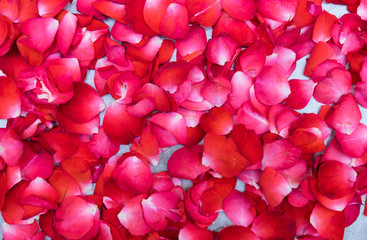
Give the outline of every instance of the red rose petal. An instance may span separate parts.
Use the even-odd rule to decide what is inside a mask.
[[[76,239],[88,236],[92,238],[97,235],[100,221],[100,216],[98,206],[89,200],[81,196],[70,196],[65,198],[56,211],[54,223],[55,229],[58,233],[64,237],[72,239]]]
[[[250,229],[245,227],[239,226],[228,226],[220,231],[217,237],[218,240],[229,240],[233,239],[244,240],[259,240],[260,238],[256,236],[256,234]]]
[[[223,203],[223,209],[226,215],[235,225],[239,225],[241,226],[248,227],[254,220],[256,216],[256,210],[253,202],[247,197],[242,193],[236,190],[234,190],[226,197]]]
[[[277,210],[271,211],[266,211],[256,218],[251,229],[260,239],[277,238],[286,239],[290,239],[288,240],[294,239],[296,232],[296,224],[290,215],[286,212]]]
[[[9,78],[5,76],[0,76],[0,100],[1,104],[0,111],[0,118],[2,119],[15,118],[19,116],[20,115],[21,105],[21,100],[20,93],[13,79]]]
[[[121,224],[132,234],[136,236],[144,235],[148,233],[151,229],[149,225],[147,225],[146,221],[145,221],[143,213],[143,209],[141,205],[141,201],[147,197],[145,194],[142,194],[137,196],[127,203],[123,208],[118,215],[118,218]]]
[[[204,139],[204,148],[203,157],[202,161],[203,165],[211,168],[218,173],[225,177],[231,177],[236,176],[246,167],[247,163],[246,159],[238,152],[236,144],[232,138],[227,138],[224,136],[218,136],[210,134],[207,134]]]
[[[33,18],[22,24],[22,32],[30,38],[25,38],[20,41],[28,47],[37,51],[41,53],[45,52],[52,44],[56,35],[59,26],[59,22],[52,18]]]
[[[324,207],[320,204],[318,202],[312,212],[312,213],[310,217],[310,221],[311,223],[323,238],[330,239],[343,239],[344,233],[345,223],[344,216],[342,212],[339,212],[333,211]]]
[[[203,147],[199,145],[193,145],[195,146],[185,147],[177,150],[172,154],[167,163],[167,168],[169,175],[175,177],[185,179],[193,180],[201,174],[209,170],[209,168],[202,165],[202,157]],[[185,166],[190,166],[190,171],[185,170]]]

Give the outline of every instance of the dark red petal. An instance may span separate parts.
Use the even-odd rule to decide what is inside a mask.
[[[0,118],[2,119],[15,118],[19,116],[20,115],[21,105],[21,100],[20,93],[13,79],[4,76],[0,76]]]
[[[344,216],[343,212],[337,212],[326,208],[319,203],[317,203],[311,214],[310,218],[310,222],[313,226],[323,238],[328,239],[343,239],[344,233],[345,223]]]

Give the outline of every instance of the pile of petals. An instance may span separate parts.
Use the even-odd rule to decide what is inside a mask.
[[[2,229],[4,240],[25,239],[40,240],[45,238],[83,240],[139,240],[178,239],[182,240],[329,239],[343,239],[344,229],[356,220],[367,192],[367,126],[361,123],[362,115],[360,109],[367,107],[367,0],[329,0],[325,2],[347,5],[348,13],[339,18],[323,10],[321,0],[81,0],[74,2],[78,12],[68,11],[69,0],[0,1],[0,119],[6,120],[6,127],[0,129],[0,208],[3,219]],[[303,79],[290,79],[298,60],[307,57]],[[317,113],[299,113],[313,98],[322,106]],[[216,219],[224,214],[229,219],[224,227],[214,229]],[[122,145],[129,148],[128,152],[118,152]],[[105,104],[107,98],[114,98],[111,104]],[[84,82],[92,74],[93,82]],[[175,151],[163,160],[168,151]]]

